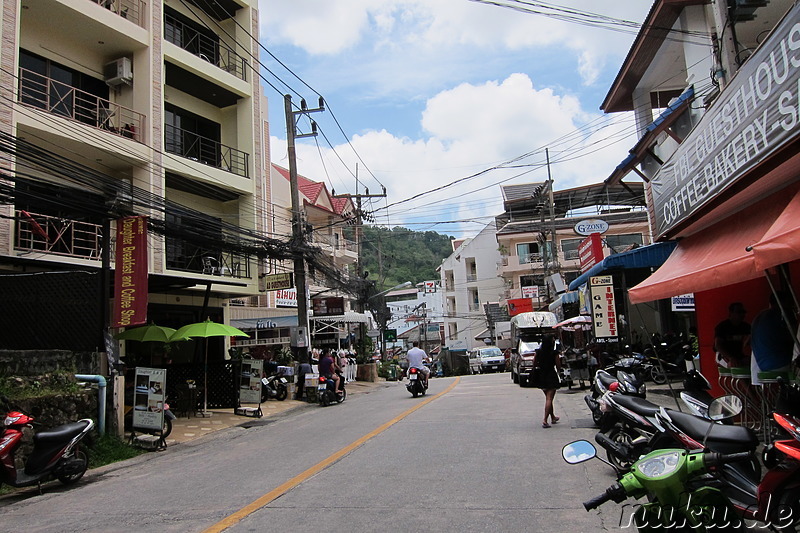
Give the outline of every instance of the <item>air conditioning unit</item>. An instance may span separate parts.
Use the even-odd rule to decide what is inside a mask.
[[[132,71],[132,64],[130,58],[126,57],[121,57],[105,65],[103,70],[104,80],[109,86],[117,86],[123,84],[129,84],[132,80],[133,76]]]

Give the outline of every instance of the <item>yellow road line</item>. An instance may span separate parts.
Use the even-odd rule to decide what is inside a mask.
[[[345,447],[269,492],[205,530],[204,533],[218,533],[236,524],[251,514],[270,503],[287,492],[326,468],[390,427],[422,407],[452,390],[460,381],[460,377],[457,377],[454,382],[443,391],[418,403],[415,407],[411,408]]]

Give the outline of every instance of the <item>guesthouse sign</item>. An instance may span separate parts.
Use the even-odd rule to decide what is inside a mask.
[[[606,221],[599,219],[589,219],[585,220],[582,220],[575,224],[574,228],[575,234],[587,236],[594,233],[603,234],[609,229],[609,225]]]

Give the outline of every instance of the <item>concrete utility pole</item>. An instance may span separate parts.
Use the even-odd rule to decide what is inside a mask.
[[[324,101],[320,97],[318,109],[307,109],[305,100],[301,100],[301,111],[292,111],[291,95],[286,94],[284,98],[287,129],[287,145],[292,206],[292,227],[295,283],[298,314],[298,328],[310,344],[310,336],[308,318],[308,307],[306,297],[307,287],[303,254],[305,246],[305,234],[300,202],[296,161],[295,139],[317,136],[316,123],[311,122],[312,132],[307,134],[298,134],[296,130],[298,118],[309,113],[324,111]],[[301,361],[307,360],[308,345],[298,347],[298,356]]]

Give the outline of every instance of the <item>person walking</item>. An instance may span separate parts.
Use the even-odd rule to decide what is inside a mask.
[[[561,368],[561,362],[555,347],[555,339],[553,335],[545,335],[541,345],[535,356],[535,363],[533,385],[542,390],[545,396],[544,416],[542,424],[542,428],[551,428],[551,423],[555,424],[559,422],[560,418],[554,414],[554,400],[557,389],[561,387],[559,372]]]

